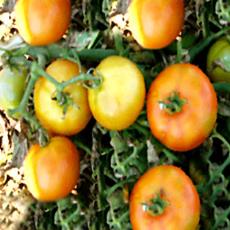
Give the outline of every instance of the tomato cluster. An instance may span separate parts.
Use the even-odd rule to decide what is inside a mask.
[[[85,128],[92,117],[103,127],[110,130],[123,130],[131,126],[136,121],[146,102],[147,118],[152,133],[163,145],[172,150],[182,152],[191,150],[201,145],[210,134],[215,125],[217,114],[217,97],[209,78],[195,65],[188,63],[173,64],[165,68],[153,81],[146,96],[146,88],[143,74],[139,69],[136,64],[127,58],[119,56],[109,56],[100,62],[91,75],[91,81],[100,78],[100,84],[96,87],[85,86],[84,81],[78,81],[78,77],[85,74],[80,65],[66,59],[58,59],[49,64],[44,74],[36,81],[33,93],[33,98],[35,114],[40,123],[47,131],[51,137],[49,142],[46,146],[34,145],[30,148],[24,162],[25,181],[29,190],[36,199],[43,201],[51,201],[63,198],[71,192],[78,182],[80,174],[80,154],[76,147],[67,136],[71,136],[77,134]],[[183,229],[194,230],[198,225],[200,213],[200,203],[198,194],[191,180],[182,170],[171,165],[152,168],[142,176],[134,186],[130,199],[130,218],[134,230],[157,229]],[[133,36],[142,47],[150,49],[157,49],[165,47],[175,40],[182,29],[184,21],[184,0],[153,1],[149,0],[133,0],[128,8],[130,27]],[[46,0],[34,1],[18,0],[15,8],[16,22],[19,32],[26,42],[32,45],[45,45],[58,41],[66,31],[70,22],[71,10],[70,0],[44,1]],[[0,94],[0,106],[6,110],[15,108],[19,106],[25,89],[27,72],[23,69],[17,70],[6,67],[0,73]],[[214,81],[223,80],[229,81],[229,73],[214,65],[229,60],[229,42],[223,38],[212,47],[208,56],[208,72]],[[64,83],[70,83],[62,88],[58,88]]]

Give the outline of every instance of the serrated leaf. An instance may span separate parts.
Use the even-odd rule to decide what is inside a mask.
[[[119,133],[120,132],[112,131],[110,133],[111,139],[110,143],[114,150],[117,154],[121,153],[125,151],[127,151],[128,147],[127,143],[122,137]]]

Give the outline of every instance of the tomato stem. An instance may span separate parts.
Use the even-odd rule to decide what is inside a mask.
[[[67,48],[62,46],[58,44],[51,44],[53,45],[37,47],[30,46],[26,46],[29,47],[28,51],[24,54],[26,54],[37,57],[38,54],[42,54],[44,55],[50,60],[57,58],[62,58],[70,60],[75,62],[81,60],[85,60],[90,61],[97,62],[109,56],[114,55],[119,55],[119,54],[116,50],[112,49],[105,49],[101,48],[93,49],[87,49],[79,50],[72,48]]]
[[[216,91],[219,92],[223,92],[230,93],[230,83],[226,82],[217,82],[213,84]]]
[[[168,114],[173,115],[173,114],[181,112],[183,105],[186,104],[186,99],[181,98],[178,92],[173,92],[170,96],[166,98],[167,99],[163,101],[159,101],[160,108],[167,112]]]
[[[52,83],[55,86],[56,90],[53,95],[52,99],[57,101],[58,104],[63,107],[63,115],[65,115],[67,111],[69,106],[75,106],[78,108],[80,107],[74,103],[71,97],[65,92],[64,91],[65,88],[70,85],[79,82],[81,82],[84,87],[89,88],[96,88],[100,86],[102,81],[102,77],[97,73],[97,75],[93,76],[90,72],[93,70],[91,69],[86,73],[81,72],[79,75],[75,76],[69,80],[62,82],[57,81],[57,80],[50,75],[38,64],[33,64],[36,65],[34,72],[36,72],[37,75],[42,76]]]
[[[216,39],[227,33],[230,29],[229,27],[224,27],[224,28],[219,31],[219,32],[212,34],[208,37],[203,40],[195,46],[189,50],[190,62],[193,61],[196,56],[209,45],[210,45],[211,42]]]
[[[28,123],[29,121],[30,126],[35,130],[40,129],[38,128],[42,129],[42,127],[38,121],[32,114],[27,111],[27,107],[31,93],[32,93],[35,83],[37,80],[39,76],[32,70],[37,67],[35,67],[32,63],[31,69],[31,73],[29,81],[25,90],[25,92],[19,105],[17,108],[9,110],[8,112],[10,116],[14,117],[15,116],[24,118]]]
[[[149,203],[143,203],[142,205],[143,209],[149,213],[154,216],[158,216],[162,214],[165,210],[165,209],[169,204],[169,202],[163,199],[162,198],[161,194],[159,192],[156,197],[152,198]]]

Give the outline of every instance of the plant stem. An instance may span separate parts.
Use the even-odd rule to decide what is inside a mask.
[[[179,37],[179,39],[177,41],[177,49],[176,62],[179,63],[182,61],[182,51],[183,53],[182,42],[181,37]]]
[[[38,77],[37,75],[32,72],[31,75],[30,79],[26,88],[25,92],[21,101],[19,105],[16,109],[9,110],[10,115],[12,115],[16,113],[19,113],[20,115],[24,115],[26,111],[27,103],[28,105],[29,98],[33,90],[33,88]]]
[[[35,70],[37,74],[44,77],[53,84],[56,88],[58,92],[62,92],[66,86],[73,84],[77,82],[84,82],[84,83],[88,81],[92,81],[94,82],[96,86],[100,85],[100,84],[102,80],[101,76],[97,75],[98,76],[93,76],[92,74],[84,73],[80,73],[79,75],[75,76],[72,78],[68,80],[63,82],[59,82],[45,71],[37,64]],[[86,87],[86,84],[82,84],[85,85]]]
[[[31,70],[36,73],[36,75],[42,76],[44,77],[53,84],[54,84],[57,89],[59,89],[61,84],[61,83],[56,80],[56,79],[51,76],[45,71],[44,71],[42,67],[40,67],[36,62],[34,69],[35,70]]]
[[[29,47],[29,49],[27,53],[28,54],[32,56],[37,56],[39,52],[40,53],[44,55],[50,59],[61,58],[65,58],[67,59],[72,58],[76,59],[76,54],[81,60],[85,60],[89,61],[98,62],[103,59],[109,56],[114,55],[119,55],[118,51],[117,51],[113,49],[101,49],[103,48],[95,49],[86,49],[80,50],[62,47],[61,45],[56,44],[52,44],[52,45],[45,47]]]
[[[213,84],[216,91],[219,92],[223,92],[230,93],[230,83],[224,82],[218,82]]]
[[[194,47],[189,50],[190,60],[191,61],[193,61],[196,56],[204,49],[214,40],[225,34],[226,32],[230,30],[230,28],[229,27],[225,27],[225,28],[214,34],[213,34],[210,36],[206,38],[199,43]]]

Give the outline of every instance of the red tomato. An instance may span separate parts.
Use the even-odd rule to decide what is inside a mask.
[[[74,144],[70,140],[65,137],[53,137],[48,145],[44,147],[42,147],[37,144],[32,146],[29,151],[24,161],[24,169],[25,181],[29,191],[30,191],[35,198],[41,201],[54,201],[62,198],[68,195],[75,186],[79,178],[80,170],[80,158],[79,153]]]
[[[133,229],[134,230],[195,230],[198,225],[200,216],[200,202],[198,193],[190,178],[178,167],[170,165],[165,165],[163,166],[157,166],[146,172],[143,176],[139,178],[132,191],[130,199],[130,218]]]
[[[209,135],[215,125],[217,114],[217,97],[213,87],[208,78],[199,68],[191,64],[175,64],[168,67],[159,74],[153,82],[150,87],[147,99],[147,116],[153,135],[161,142],[169,148],[176,151],[188,151],[200,145]]]
[[[51,1],[43,0],[18,0],[15,6],[16,25],[18,29],[20,34],[26,42],[32,45],[46,45],[58,41],[63,35],[67,29],[69,25],[71,16],[71,4],[70,0],[55,0]]]
[[[133,36],[140,45],[145,48],[153,49],[157,49],[165,47],[171,43],[178,35],[182,29],[184,21],[184,1],[182,0],[132,0],[130,5],[128,9],[130,28]]]

